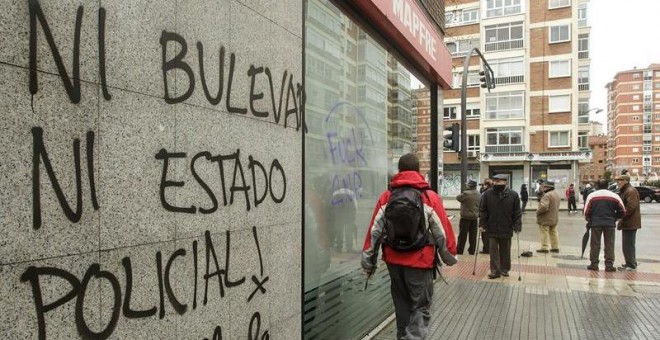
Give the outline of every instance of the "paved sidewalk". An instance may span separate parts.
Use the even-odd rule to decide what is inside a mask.
[[[588,260],[579,258],[579,249],[567,247],[563,249],[561,254],[535,254],[530,258],[521,258],[519,266],[515,243],[513,247],[513,266],[510,277],[488,280],[488,255],[479,255],[475,276],[472,275],[474,256],[461,256],[456,266],[442,269],[449,286],[440,280],[436,282],[429,339],[644,339],[660,339],[660,258],[640,258],[638,270],[634,272],[605,273],[601,263],[601,271],[596,272],[585,270]],[[396,327],[393,320],[372,339],[396,339]],[[536,249],[539,243],[521,241],[521,250]]]

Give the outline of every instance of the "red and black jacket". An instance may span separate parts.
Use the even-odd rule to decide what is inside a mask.
[[[415,171],[403,171],[394,176],[390,185],[391,188],[409,186],[425,192],[421,195],[425,214],[431,234],[432,243],[420,249],[412,251],[397,251],[383,243],[383,259],[385,263],[417,268],[433,268],[436,248],[443,262],[450,264],[455,264],[456,245],[455,237],[451,223],[448,218],[441,199],[435,192],[431,191],[428,184],[420,173]],[[382,193],[375,207],[365,239],[362,257],[362,267],[367,271],[372,272],[375,266],[379,247],[381,246],[385,222],[385,209],[389,200],[391,192],[389,190]]]

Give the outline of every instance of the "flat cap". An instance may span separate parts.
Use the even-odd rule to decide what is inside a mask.
[[[500,180],[508,180],[508,176],[504,174],[497,174],[491,177],[491,178],[495,180],[495,179]]]

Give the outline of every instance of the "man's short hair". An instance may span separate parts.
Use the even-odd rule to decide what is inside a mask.
[[[599,179],[596,183],[598,189],[607,189],[608,187],[608,181],[605,179]]]
[[[415,171],[419,172],[420,167],[419,162],[419,160],[416,155],[412,154],[413,153],[409,153],[404,155],[399,159],[398,166],[398,168],[399,172],[406,171]]]

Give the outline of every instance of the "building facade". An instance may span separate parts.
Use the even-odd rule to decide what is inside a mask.
[[[443,101],[443,125],[447,126],[460,121],[462,113],[467,116],[468,152],[468,178],[477,180],[496,174],[509,175],[511,187],[518,190],[523,183],[530,185],[538,179],[554,180],[559,190],[579,180],[579,163],[590,161],[592,154],[588,144],[590,106],[589,59],[589,38],[590,28],[587,21],[588,0],[513,0],[509,1],[481,0],[459,0],[446,4],[446,43],[453,56],[454,76],[453,90],[445,91]],[[442,163],[445,194],[454,195],[466,179],[460,179],[460,160],[455,152],[445,151]],[[496,88],[490,91],[480,88],[481,60],[476,56],[470,57],[468,69],[464,70],[465,56],[474,46],[480,49],[493,70]],[[460,90],[463,72],[468,72],[466,113],[461,112]]]
[[[652,64],[644,69],[636,69],[618,72],[615,76],[613,81],[606,85],[608,93],[608,142],[609,150],[607,168],[614,173],[620,173],[623,169],[627,169],[633,180],[642,182],[647,179],[651,180],[656,179],[660,170],[660,64]]]
[[[607,146],[607,136],[600,134],[596,135],[590,134],[588,137],[588,143],[592,153],[592,158],[590,163],[580,163],[579,173],[580,175],[579,182],[581,186],[591,183],[605,177],[605,173],[607,170],[607,157],[608,153]]]

